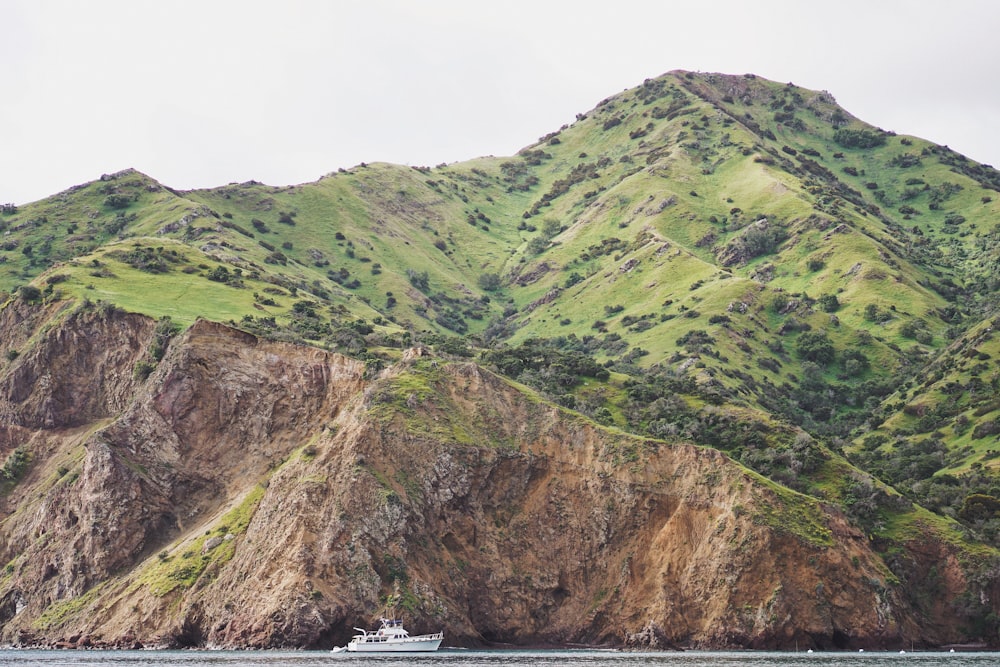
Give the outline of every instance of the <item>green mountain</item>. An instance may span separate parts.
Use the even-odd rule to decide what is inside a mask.
[[[611,98],[513,155],[423,168],[367,163],[298,186],[272,187],[253,182],[180,192],[129,169],[22,207],[5,206],[0,217],[0,297],[5,309],[110,306],[160,320],[165,342],[135,366],[142,379],[154,373],[170,333],[205,318],[269,339],[328,349],[364,361],[369,377],[400,360],[405,348],[422,347],[445,359],[474,361],[605,427],[664,442],[710,445],[775,484],[842,511],[870,540],[895,578],[914,585],[925,574],[899,556],[915,533],[931,535],[956,549],[967,579],[995,589],[1000,529],[1000,345],[994,332],[1000,322],[1000,172],[933,143],[870,126],[838,106],[831,95],[755,77],[671,72]],[[964,612],[981,637],[997,640],[996,610],[969,602]],[[35,339],[13,337],[0,344],[0,373],[11,373]],[[640,452],[627,450],[622,461],[641,467]]]

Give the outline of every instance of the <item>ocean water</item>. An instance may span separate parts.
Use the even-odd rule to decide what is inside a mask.
[[[314,651],[103,651],[0,650],[0,666],[147,667],[182,667],[277,666],[314,667],[322,665],[336,667],[404,666],[431,667],[533,667],[537,666],[580,667],[625,667],[652,666],[688,667],[997,667],[1000,663],[1000,653],[980,652],[883,652],[873,651],[862,653],[836,652],[706,652],[696,651],[657,653],[581,650],[483,651],[443,649],[435,653],[412,655],[363,655]]]

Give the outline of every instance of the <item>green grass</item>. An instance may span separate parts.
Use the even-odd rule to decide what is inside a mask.
[[[38,630],[46,631],[60,626],[69,619],[80,614],[89,606],[97,600],[108,584],[105,582],[94,586],[79,596],[69,599],[56,601],[49,605],[32,624]]]
[[[209,566],[224,566],[235,553],[236,539],[225,540],[213,549],[202,553],[206,540],[212,537],[224,537],[231,534],[236,538],[245,532],[266,489],[261,485],[256,485],[244,497],[236,507],[226,513],[203,534],[184,541],[151,560],[138,577],[135,586],[146,586],[154,596],[163,597],[178,589],[188,589],[196,583]]]
[[[281,316],[289,311],[292,299],[277,297],[284,302],[283,307],[260,310],[254,307],[253,293],[262,291],[270,285],[261,281],[245,280],[245,287],[237,288],[208,280],[205,276],[209,271],[196,268],[201,264],[212,269],[220,265],[176,242],[160,239],[128,240],[121,245],[129,248],[140,246],[176,247],[188,266],[196,269],[196,275],[174,269],[165,274],[154,274],[141,271],[108,256],[106,252],[95,254],[92,258],[102,262],[102,268],[113,274],[113,278],[92,275],[99,270],[92,263],[83,261],[60,268],[59,273],[71,276],[69,280],[59,283],[59,290],[80,300],[104,301],[133,312],[139,312],[154,318],[168,316],[185,327],[209,313],[213,313],[213,319],[238,321],[246,314],[269,314]],[[112,251],[116,246],[112,245],[107,248]]]
[[[767,526],[777,531],[790,534],[813,546],[820,547],[828,547],[834,544],[832,533],[826,524],[825,514],[817,499],[791,490],[777,484],[749,470],[747,474],[773,498],[757,497],[752,515],[753,521]]]

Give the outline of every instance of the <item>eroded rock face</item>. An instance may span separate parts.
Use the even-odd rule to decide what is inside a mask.
[[[138,316],[100,310],[41,315],[0,313],[0,326],[40,329],[47,320],[53,324],[0,375],[0,448],[4,455],[23,443],[31,449],[30,465],[2,499],[0,560],[9,564],[0,583],[0,642],[119,646],[323,647],[346,642],[352,626],[369,623],[389,594],[401,597],[411,632],[445,630],[450,645],[583,643],[638,647],[834,647],[894,645],[918,638],[932,643],[966,639],[946,603],[915,611],[865,537],[834,510],[781,493],[713,450],[619,435],[537,400],[472,364],[448,364],[415,352],[377,378],[365,378],[363,363],[313,348],[267,342],[221,325],[201,321],[174,339],[155,371],[143,382],[130,372],[152,340],[154,323]],[[928,536],[911,553],[915,575],[936,566],[945,601],[969,587],[951,547]],[[811,534],[768,519],[778,511],[812,516]]]

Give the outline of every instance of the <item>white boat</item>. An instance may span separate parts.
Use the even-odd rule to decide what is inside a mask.
[[[377,630],[371,631],[355,627],[360,634],[354,635],[346,647],[335,648],[334,652],[346,651],[351,652],[429,652],[436,651],[443,640],[443,632],[415,636],[411,636],[404,628],[401,620],[395,619],[381,618],[381,627]]]

